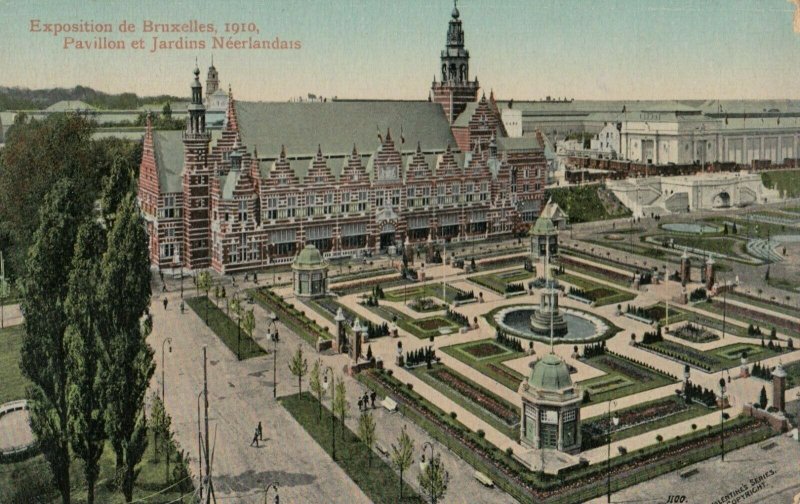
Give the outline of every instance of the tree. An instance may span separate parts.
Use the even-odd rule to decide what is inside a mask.
[[[172,114],[171,105],[169,101],[167,101],[163,107],[162,110],[162,116],[166,119],[170,119],[172,118]]]
[[[322,398],[325,391],[321,379],[321,362],[318,358],[314,363],[310,372],[309,379],[309,386],[311,390],[318,398],[318,413],[319,419],[321,422]]]
[[[360,415],[358,427],[359,436],[366,447],[368,452],[368,468],[371,468],[372,449],[375,441],[375,432],[376,424],[372,414],[365,411]]]
[[[131,502],[134,482],[138,474],[135,470],[147,446],[147,423],[143,408],[145,394],[155,368],[152,349],[145,340],[152,328],[152,319],[149,313],[150,298],[150,268],[147,236],[143,219],[139,212],[134,195],[128,195],[119,207],[113,227],[109,232],[107,250],[101,264],[102,277],[99,292],[106,323],[104,333],[110,365],[106,378],[108,399],[106,411],[106,430],[116,455],[116,464],[123,494],[127,502]]]
[[[104,218],[110,227],[113,227],[114,217],[121,203],[126,196],[135,192],[134,185],[133,174],[125,162],[121,159],[115,159],[111,167],[110,173],[103,179],[103,187],[101,201],[101,206]]]
[[[172,436],[171,427],[171,418],[165,410],[163,402],[157,393],[153,393],[151,402],[150,429],[153,433],[154,443],[154,451],[155,460],[157,463],[159,450],[162,451],[165,457],[165,484],[169,484],[169,469],[170,445]]]
[[[87,488],[87,503],[93,504],[95,484],[100,472],[99,460],[103,452],[106,437],[104,416],[105,402],[105,385],[103,381],[104,370],[108,365],[101,339],[102,322],[99,312],[100,305],[97,293],[100,276],[100,259],[105,250],[105,233],[101,226],[89,218],[79,227],[68,284],[68,293],[65,303],[65,310],[69,323],[66,335],[66,365],[68,388],[67,397],[69,438],[74,455],[83,461],[83,470]]]
[[[32,382],[27,392],[30,409],[30,424],[53,476],[53,481],[65,504],[70,502],[68,407],[67,399],[69,386],[66,363],[68,350],[65,338],[69,321],[64,309],[69,290],[69,277],[77,233],[83,211],[70,181],[65,180],[57,183],[45,198],[39,213],[39,226],[34,235],[33,245],[29,251],[23,283],[23,298],[20,306],[25,316],[25,330],[21,353],[21,371]]]
[[[759,399],[759,403],[762,409],[764,409],[767,407],[768,401],[766,390],[764,386],[763,385],[760,394]]]
[[[241,322],[242,328],[250,339],[248,343],[250,349],[252,350],[253,334],[256,325],[254,313],[254,309],[250,309],[245,312]]]
[[[201,271],[197,276],[197,288],[205,292],[206,300],[206,307],[205,320],[207,326],[208,324],[208,306],[210,302],[209,297],[209,293],[212,287],[212,280],[210,272],[206,271]]]
[[[343,439],[344,437],[345,421],[347,417],[347,413],[349,408],[349,403],[346,398],[346,390],[344,380],[340,379],[335,384],[335,392],[333,402],[333,412],[335,416],[339,416],[341,423],[341,435]]]
[[[424,470],[420,472],[418,476],[418,482],[420,487],[429,497],[431,504],[436,504],[439,499],[443,498],[446,493],[449,482],[449,473],[444,469],[440,455],[435,455]]]
[[[299,393],[302,393],[302,379],[308,370],[308,364],[307,359],[305,359],[303,355],[302,346],[299,344],[297,350],[293,356],[292,360],[289,364],[289,368],[292,374],[298,378],[298,383]]]
[[[403,483],[403,474],[411,465],[413,461],[414,449],[414,443],[408,435],[405,426],[403,426],[397,441],[397,445],[393,444],[391,446],[392,450],[391,457],[392,464],[396,467],[399,472],[400,478],[400,498],[402,501]]]

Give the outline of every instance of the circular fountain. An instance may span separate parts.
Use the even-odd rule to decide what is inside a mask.
[[[542,305],[537,305],[516,305],[503,308],[494,313],[492,317],[496,327],[514,336],[537,341],[548,342],[550,333],[550,317],[549,304],[541,314]],[[557,313],[553,313],[554,339],[556,343],[578,343],[592,341],[602,337],[611,337],[613,325],[603,318],[581,310],[563,307],[557,307]],[[560,330],[558,325],[559,320],[562,324]]]

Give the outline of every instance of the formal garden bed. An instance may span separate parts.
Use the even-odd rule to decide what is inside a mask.
[[[364,305],[366,308],[378,315],[388,322],[395,322],[398,327],[410,333],[418,338],[424,339],[432,337],[436,337],[457,332],[461,329],[462,325],[452,320],[445,315],[437,315],[421,318],[416,318],[410,317],[402,312],[389,306],[379,305],[375,306]]]
[[[790,304],[791,296],[786,296],[782,299],[777,299],[767,300],[765,296],[759,295],[758,296],[739,291],[733,291],[726,294],[728,300],[733,300],[752,305],[758,307],[777,312],[793,317],[796,315],[800,307]]]
[[[744,322],[760,324],[769,327],[774,327],[785,334],[797,337],[800,337],[800,323],[795,316],[793,320],[789,318],[766,313],[761,311],[746,307],[737,304],[727,303],[723,305],[723,301],[718,297],[711,301],[707,301],[694,305],[699,309],[720,315],[724,313],[727,317]]]
[[[348,264],[348,272],[334,275],[329,277],[329,283],[333,284],[353,282],[353,281],[377,277],[380,276],[393,276],[397,274],[397,269],[393,268],[381,268],[362,271],[351,272],[352,266]]]
[[[520,292],[514,287],[509,287],[520,284],[526,280],[533,277],[535,273],[522,269],[516,269],[508,271],[479,275],[467,277],[468,280],[476,284],[491,290],[502,295],[509,293]],[[525,290],[523,285],[522,291]]]
[[[442,364],[435,364],[429,368],[426,366],[415,368],[412,372],[426,383],[507,436],[516,441],[519,437],[519,430],[520,412],[519,408],[498,396],[482,386]]]
[[[571,257],[562,254],[559,258],[559,263],[571,271],[581,273],[608,282],[626,287],[629,287],[633,281],[634,272],[625,273],[607,268],[598,264],[589,264],[582,261],[575,260]]]
[[[687,320],[688,316],[686,312],[671,306],[668,309],[663,301],[647,307],[639,307],[627,305],[624,312],[645,320],[649,320],[653,324],[657,324],[663,326]]]
[[[650,343],[637,343],[639,347],[707,372],[715,372],[739,366],[743,351],[747,357],[748,362],[753,362],[774,356],[780,353],[767,347],[752,344],[738,343],[721,347],[706,351],[698,350],[676,342],[665,340],[661,340]]]
[[[584,392],[584,404],[589,404],[603,402],[672,384],[679,382],[676,378],[655,369],[643,363],[607,351],[584,360],[585,363],[604,372],[604,375],[581,381],[578,384]]]
[[[571,285],[575,288],[568,290],[569,293],[588,300],[592,302],[595,306],[604,306],[610,304],[616,304],[626,302],[634,299],[636,295],[631,293],[605,285],[568,273],[562,273],[557,275],[558,280]]]
[[[681,397],[675,395],[641,403],[622,409],[613,411],[612,414],[619,419],[619,424],[612,429],[612,441],[618,441],[710,413],[712,409],[693,402],[687,402]],[[607,443],[607,433],[610,425],[609,416],[604,414],[581,420],[582,443],[581,450],[587,450]]]
[[[426,283],[428,284],[407,286],[401,289],[396,289],[389,291],[384,291],[384,299],[394,302],[406,302],[417,299],[428,298],[435,297],[449,304],[453,304],[459,301],[465,301],[470,299],[474,299],[474,293],[462,290],[445,283],[444,294],[443,298],[442,283]]]
[[[563,504],[586,501],[605,493],[607,464],[579,466],[552,476],[532,472],[513,457],[512,453],[502,451],[462,425],[458,421],[394,378],[389,371],[369,371],[358,375],[360,381],[380,394],[391,396],[398,402],[400,412],[413,421],[475,469],[487,475],[504,491],[522,503]],[[614,457],[611,461],[612,487],[614,492],[719,454],[719,427],[712,427],[688,435]],[[774,434],[766,424],[744,417],[738,417],[725,424],[726,449],[732,450],[767,439]]]
[[[320,419],[319,401],[308,392],[280,398],[280,403],[308,434],[328,455],[332,455],[331,425],[336,425],[336,455],[334,460],[371,501],[379,504],[412,503],[423,504],[423,500],[412,486],[405,482],[401,482],[399,475],[387,462],[376,453],[370,453],[370,449],[347,427],[342,428],[342,424],[338,418],[331,420],[332,412],[323,406]],[[402,501],[400,497],[400,484],[403,484]]]
[[[266,310],[276,314],[280,322],[285,325],[312,346],[316,347],[318,339],[327,340],[332,340],[332,336],[328,330],[320,326],[314,321],[306,316],[305,313],[291,305],[267,288],[260,288],[251,291],[254,299]]]
[[[386,277],[370,278],[334,284],[330,285],[330,290],[340,296],[362,292],[371,290],[374,286],[380,286],[385,289],[405,285],[414,285],[416,283],[402,277],[398,272],[396,277]]]
[[[266,355],[264,349],[252,338],[246,332],[240,325],[219,308],[206,296],[187,298],[186,303],[209,327],[233,354],[239,356],[240,360]]]
[[[502,385],[516,392],[524,376],[502,364],[506,361],[522,357],[524,352],[513,350],[496,342],[492,339],[484,339],[471,342],[441,347],[440,351],[473,368]]]
[[[668,331],[668,334],[681,339],[694,343],[705,343],[715,341],[721,338],[720,336],[702,326],[688,322],[688,323],[672,330]]]
[[[506,267],[522,265],[529,256],[527,253],[503,257],[493,258],[477,261],[477,267],[479,271],[506,268]]]

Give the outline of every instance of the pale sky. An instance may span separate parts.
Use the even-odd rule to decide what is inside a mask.
[[[111,0],[0,0],[0,85],[37,88],[85,85],[108,92],[131,91],[141,95],[168,93],[188,97],[195,57],[199,61],[203,82],[212,53],[224,87],[231,85],[237,99],[279,101],[307,93],[344,98],[426,99],[432,78],[439,68],[439,52],[443,47],[453,2],[446,0],[218,0],[212,1],[140,0],[136,2]],[[547,95],[580,99],[800,98],[800,35],[791,30],[795,3],[784,0],[464,0],[458,2],[470,59],[470,73],[478,77],[483,88],[503,98],[538,99]],[[259,29],[256,39],[301,41],[300,50],[211,49],[211,35],[199,33],[157,34],[163,39],[205,40],[207,48],[151,51],[153,33],[120,34],[117,27],[125,19],[141,30],[145,19],[161,23],[212,22],[222,36],[225,22],[253,22]],[[113,34],[31,32],[31,20],[39,20],[40,30],[47,23],[112,23]],[[126,50],[64,49],[65,35],[93,43],[96,36],[125,41]],[[132,49],[131,42],[143,37],[145,49]]]

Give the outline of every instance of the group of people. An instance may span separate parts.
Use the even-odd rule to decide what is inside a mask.
[[[371,406],[374,410],[375,406],[376,393],[372,390],[371,395],[365,392],[363,396],[359,398],[358,403],[359,407],[359,411],[365,411]]]

